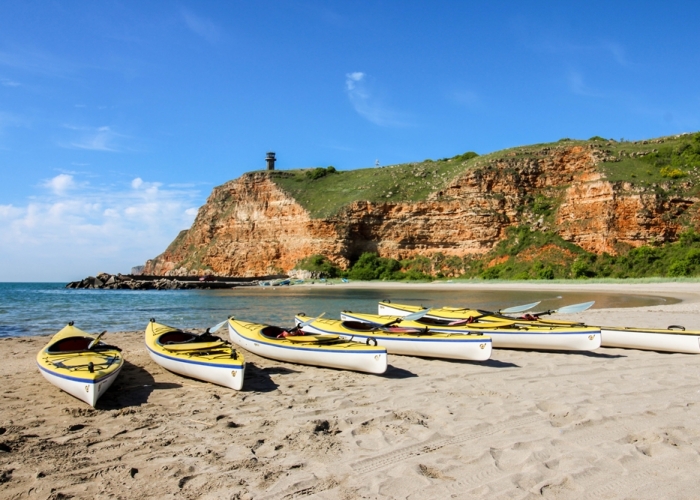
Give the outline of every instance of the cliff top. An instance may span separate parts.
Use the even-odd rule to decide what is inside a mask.
[[[644,190],[664,191],[670,195],[698,195],[700,171],[700,132],[636,141],[605,139],[597,136],[587,140],[562,139],[556,142],[510,148],[481,156],[471,152],[449,158],[345,171],[339,171],[332,167],[273,171],[268,173],[274,182],[295,199],[315,218],[324,218],[337,214],[342,207],[356,201],[387,202],[419,201],[426,200],[430,194],[439,191],[470,169],[488,169],[530,159],[545,158],[557,150],[562,151],[576,146],[597,150],[601,159],[595,166],[610,182],[628,182],[632,187]]]

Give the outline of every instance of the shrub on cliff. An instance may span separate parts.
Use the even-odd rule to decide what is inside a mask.
[[[346,274],[346,277],[357,280],[424,280],[431,279],[430,271],[431,263],[429,258],[421,256],[403,260],[400,262],[391,258],[379,257],[378,254],[371,252],[364,252],[352,266]]]
[[[296,265],[295,269],[310,271],[326,277],[333,278],[340,276],[341,272],[340,268],[334,264],[323,255],[316,254],[300,260]]]
[[[451,159],[458,162],[463,162],[479,156],[476,152],[470,151],[456,156]]]
[[[347,274],[349,278],[357,280],[374,280],[378,279],[387,280],[398,280],[404,278],[400,272],[401,268],[401,264],[394,259],[378,257],[378,254],[371,252],[364,252],[350,269]]]
[[[330,166],[326,168],[318,167],[312,170],[308,170],[305,175],[309,178],[313,180],[319,179],[329,174],[336,173],[336,167]]]

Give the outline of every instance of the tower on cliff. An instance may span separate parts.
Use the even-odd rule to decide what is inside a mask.
[[[275,153],[273,152],[267,152],[266,157],[267,166],[267,170],[274,170],[275,168],[275,160],[276,162]]]

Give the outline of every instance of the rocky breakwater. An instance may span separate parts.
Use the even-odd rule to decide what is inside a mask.
[[[284,278],[284,275],[272,276],[267,276],[259,278],[244,278],[222,277],[210,275],[187,277],[169,277],[142,275],[129,275],[100,273],[93,277],[88,277],[82,280],[68,283],[65,288],[74,289],[98,289],[121,290],[156,290],[199,289],[224,289],[245,286],[254,286],[265,280]]]
[[[567,144],[521,148],[477,158],[456,166],[448,176],[423,180],[432,192],[418,200],[362,200],[362,193],[329,216],[312,216],[312,212],[275,182],[275,177],[268,172],[253,172],[215,188],[189,230],[182,231],[164,253],[146,263],[144,273],[163,276],[191,276],[209,269],[220,274],[247,276],[266,273],[289,273],[299,260],[314,254],[323,254],[344,268],[363,252],[374,251],[385,257],[401,259],[438,253],[460,256],[484,254],[494,248],[512,226],[526,226],[538,231],[551,231],[589,251],[615,253],[620,246],[635,247],[652,242],[673,241],[684,226],[678,215],[687,212],[697,199],[662,196],[657,186],[644,187],[607,179],[601,165],[617,161],[605,143]],[[394,175],[390,167],[376,171],[376,177]],[[414,168],[436,171],[438,167],[425,167],[425,163]]]

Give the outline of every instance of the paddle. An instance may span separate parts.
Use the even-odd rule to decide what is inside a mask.
[[[100,333],[89,343],[87,349],[90,350],[98,344],[103,335],[107,333],[107,331],[104,331]]]
[[[568,314],[582,312],[592,307],[595,301],[589,301],[591,302],[586,302],[562,307],[558,309],[549,310],[539,313],[534,314],[534,316],[549,315],[557,313],[560,314]]]
[[[323,317],[326,313],[324,312],[318,316],[309,320],[300,323],[290,330],[290,333],[296,330],[296,331],[303,330],[303,327],[310,325],[310,324],[319,319]]]
[[[324,312],[319,315],[319,316],[298,324],[295,328],[300,329],[304,327],[309,325],[315,321],[323,317],[326,313]]]
[[[538,305],[541,301],[536,302],[504,309],[500,309],[496,311],[496,314],[507,314],[523,312],[528,310]],[[465,307],[463,308],[454,308],[455,311],[470,310],[470,307]]]
[[[218,324],[213,327],[208,329],[206,333],[213,333],[217,331],[226,324],[227,324],[228,320],[229,319],[227,319]]]
[[[541,301],[536,302],[519,306],[516,306],[504,309],[500,309],[496,312],[503,314],[512,314],[517,313],[524,312],[537,306]]]
[[[421,318],[426,315],[429,311],[429,309],[426,309],[410,314],[409,315],[397,318],[389,322],[379,326],[379,328],[387,327],[399,322],[406,321],[412,321],[417,320]]]

